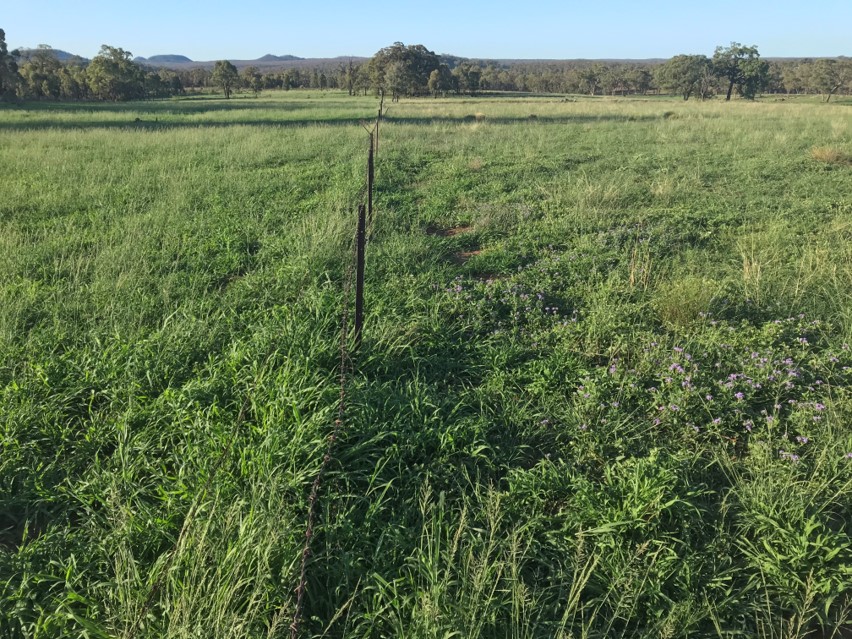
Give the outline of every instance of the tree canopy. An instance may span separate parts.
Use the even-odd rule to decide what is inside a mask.
[[[94,97],[104,100],[127,100],[144,97],[145,91],[144,74],[139,66],[132,61],[132,53],[123,49],[103,44],[99,53],[92,61],[87,68],[87,75],[89,87]]]
[[[711,85],[711,64],[710,59],[703,55],[677,55],[655,69],[655,77],[659,86],[677,92],[686,100],[696,91],[703,100],[710,95]]]
[[[769,76],[769,64],[761,60],[756,46],[746,46],[733,42],[727,47],[717,46],[712,59],[713,71],[719,78],[728,82],[726,101],[730,100],[734,86],[745,99],[754,99],[767,83]]]
[[[14,56],[9,53],[7,47],[4,30],[0,28],[0,100],[10,99],[15,97],[19,79],[17,64]]]
[[[379,50],[368,63],[369,75],[372,87],[377,90],[391,93],[393,99],[397,99],[402,95],[423,95],[430,91],[429,80],[433,71],[440,68],[441,62],[440,57],[422,45],[407,45],[397,42],[392,45]]]
[[[215,85],[220,87],[228,100],[234,88],[239,85],[239,74],[237,69],[230,61],[224,60],[220,60],[215,63],[211,79]]]

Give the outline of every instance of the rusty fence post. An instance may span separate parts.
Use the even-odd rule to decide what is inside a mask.
[[[364,282],[365,260],[366,228],[366,211],[363,204],[358,207],[358,222],[356,238],[356,288],[355,311],[355,325],[354,334],[355,342],[355,349],[360,348],[362,337],[364,305]]]
[[[373,202],[374,180],[374,134],[370,133],[370,145],[368,153],[368,164],[367,187],[367,222],[369,226],[372,226],[373,220]],[[376,140],[378,135],[376,131]]]

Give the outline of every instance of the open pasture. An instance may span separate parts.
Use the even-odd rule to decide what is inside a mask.
[[[852,102],[804,100],[705,103],[661,98],[491,97],[393,102],[382,124],[377,166],[376,220],[367,254],[366,330],[347,387],[344,429],[322,483],[308,571],[302,637],[837,637],[849,631],[852,602]],[[340,304],[366,162],[365,122],[376,115],[376,98],[292,91],[226,100],[208,96],[126,105],[44,103],[0,112],[0,637],[289,637],[311,490],[337,416]]]

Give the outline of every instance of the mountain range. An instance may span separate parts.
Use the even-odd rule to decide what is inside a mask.
[[[331,58],[304,58],[293,55],[283,55],[265,54],[259,58],[250,60],[229,59],[239,69],[252,66],[267,72],[292,68],[335,68],[342,64],[366,62],[370,58],[361,56],[339,56]],[[469,59],[443,54],[441,59],[459,62],[464,60],[484,64],[492,63],[501,66],[511,66],[519,64],[555,64],[569,62],[598,62],[608,64],[657,64],[665,62],[666,58],[634,59],[563,59]],[[198,68],[212,69],[217,61],[195,61],[186,56],[177,54],[160,54],[148,57],[136,56],[134,62],[150,67],[183,70]],[[88,62],[88,59],[59,49],[48,49],[62,62],[77,61]],[[24,47],[17,49],[22,61],[28,60],[41,49]],[[783,61],[799,58],[765,57],[770,61]]]

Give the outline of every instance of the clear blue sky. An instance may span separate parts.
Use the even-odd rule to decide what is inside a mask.
[[[852,0],[714,0],[706,3],[689,0],[522,0],[402,2],[345,2],[341,0],[281,1],[243,0],[239,2],[184,0],[129,2],[98,0],[59,1],[53,0],[1,0],[0,23],[10,48],[35,46],[42,43],[86,57],[94,57],[102,43],[124,48],[135,55],[182,54],[196,60],[253,59],[268,53],[315,57],[346,55],[368,56],[395,41],[424,45],[436,52],[483,58],[641,58],[666,57],[681,53],[712,53],[715,46],[738,42],[757,45],[763,56],[852,56]]]

